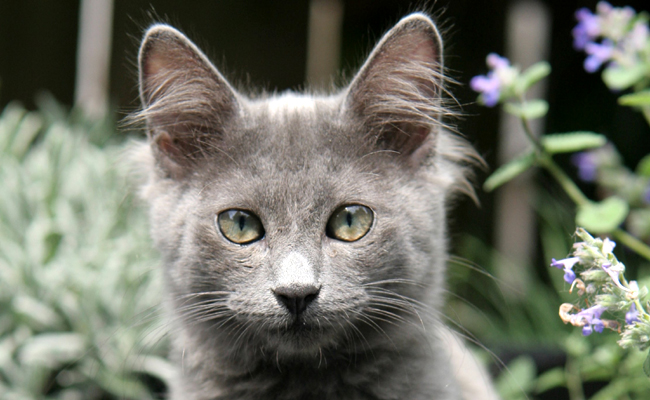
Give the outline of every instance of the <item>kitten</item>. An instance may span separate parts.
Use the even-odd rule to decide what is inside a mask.
[[[163,257],[169,305],[177,325],[173,331],[174,353],[180,373],[170,392],[172,400],[247,399],[424,399],[495,398],[485,375],[459,341],[443,327],[441,313],[446,257],[445,209],[454,192],[469,190],[466,167],[476,155],[463,140],[446,132],[444,121],[442,42],[434,23],[418,12],[404,18],[383,37],[348,87],[331,96],[288,92],[251,99],[232,88],[198,48],[175,28],[156,24],[146,32],[139,54],[140,91],[143,109],[136,117],[146,124],[150,144],[140,149],[149,176],[143,192],[151,207],[152,236]]]

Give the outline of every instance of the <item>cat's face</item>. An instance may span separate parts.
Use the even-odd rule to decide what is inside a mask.
[[[152,234],[164,257],[172,304],[187,331],[234,349],[248,347],[280,357],[301,355],[314,356],[325,350],[356,351],[357,347],[372,347],[392,339],[393,332],[424,319],[422,302],[438,306],[444,273],[445,251],[444,207],[450,188],[464,180],[457,160],[467,156],[467,150],[440,129],[441,99],[440,40],[430,20],[420,14],[405,19],[385,36],[349,87],[340,94],[329,96],[286,94],[252,101],[235,92],[193,44],[172,28],[156,25],[148,31],[140,52],[141,93],[150,140],[151,177],[145,191],[152,208]]]

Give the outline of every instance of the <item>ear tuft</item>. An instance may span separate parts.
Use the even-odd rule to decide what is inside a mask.
[[[440,118],[446,111],[442,103],[442,95],[444,79],[442,60],[442,40],[433,22],[425,14],[415,13],[404,18],[384,36],[374,49],[349,87],[346,99],[346,110],[361,119],[366,127],[367,137],[374,141],[380,147],[390,149],[406,155],[412,154],[425,143],[428,137],[442,125]]]
[[[189,166],[200,157],[209,153],[223,133],[225,127],[238,110],[237,94],[204,55],[190,40],[177,30],[167,25],[158,24],[153,26],[146,32],[140,48],[139,57],[140,95],[143,109],[134,118],[145,122],[158,164],[164,168],[180,171],[182,166]]]

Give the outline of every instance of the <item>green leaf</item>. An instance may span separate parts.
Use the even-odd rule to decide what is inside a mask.
[[[542,117],[548,112],[548,104],[546,101],[537,99],[539,100],[534,100],[528,101],[524,103],[504,103],[504,110],[509,113],[518,117],[523,118],[530,119],[534,119]]]
[[[98,371],[94,372],[92,377],[104,389],[115,396],[121,398],[131,398],[135,399],[144,397],[145,393],[147,393],[147,388],[141,382],[136,380],[131,377],[124,376],[114,371],[104,367],[98,369]]]
[[[550,74],[551,70],[550,64],[544,61],[535,64],[531,66],[525,71],[521,75],[516,83],[517,91],[522,94],[531,86],[536,83]]]
[[[59,327],[62,323],[60,317],[51,306],[39,300],[25,294],[19,294],[12,299],[11,307],[16,315],[21,317],[26,325],[34,329],[41,329],[44,327],[50,327],[48,328]]]
[[[161,357],[151,356],[140,356],[138,359],[138,363],[133,363],[133,370],[136,372],[143,372],[160,379],[164,382],[170,382],[174,380],[176,370],[173,364],[168,360]]]
[[[560,153],[572,152],[595,148],[603,146],[607,141],[606,137],[600,134],[584,131],[577,131],[579,132],[574,132],[558,134],[552,134],[546,135],[541,138],[541,142],[545,150],[551,154]]]
[[[646,106],[650,105],[650,90],[645,90],[638,92],[629,94],[619,97],[618,102],[620,105],[629,106]]]
[[[638,64],[631,67],[613,66],[607,67],[602,74],[602,78],[605,83],[610,89],[623,90],[628,88],[643,79],[649,73],[647,66],[642,64]]]
[[[638,164],[636,168],[636,173],[641,176],[648,177],[650,177],[650,154],[644,157]]]
[[[646,375],[646,376],[650,377],[650,350],[645,360],[643,365],[643,369]]]
[[[534,164],[536,159],[534,152],[531,151],[519,157],[500,167],[492,174],[488,177],[483,186],[485,191],[491,191],[514,178],[526,170]]]
[[[14,102],[7,105],[0,115],[0,152],[4,153],[10,148],[12,144],[18,129],[17,129],[27,112],[26,110]]]
[[[30,112],[25,115],[17,128],[13,142],[11,152],[18,157],[22,157],[27,151],[37,135],[41,130],[43,123],[41,119],[36,112]]]
[[[503,399],[510,400],[527,398],[526,394],[534,388],[536,372],[536,365],[530,356],[520,356],[508,364],[508,368],[500,375],[495,383],[497,391]]]
[[[576,224],[583,227],[587,230],[593,233],[606,233],[615,230],[625,219],[629,212],[629,206],[626,201],[618,197],[612,196],[598,203],[589,203],[583,206],[579,207],[576,217]]]
[[[564,369],[560,367],[557,367],[553,369],[545,372],[538,376],[535,388],[535,393],[542,393],[555,388],[566,384],[566,375]]]
[[[23,364],[31,366],[46,366],[51,368],[55,368],[61,365],[73,362],[77,360],[83,355],[86,350],[86,346],[85,341],[82,335],[78,333],[69,332],[61,333],[58,332],[54,333],[45,333],[31,337],[21,349],[19,355],[19,359]]]

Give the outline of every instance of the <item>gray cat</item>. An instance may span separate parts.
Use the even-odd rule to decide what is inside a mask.
[[[441,311],[446,255],[445,211],[453,194],[471,190],[466,176],[475,154],[463,140],[445,131],[444,81],[441,38],[430,18],[418,13],[405,17],[383,37],[349,86],[334,95],[287,93],[250,99],[232,88],[201,51],[182,34],[167,25],[155,25],[146,32],[139,54],[140,90],[143,110],[135,117],[145,123],[150,143],[137,151],[149,178],[142,191],[151,208],[152,236],[163,257],[169,305],[177,325],[173,328],[174,357],[180,373],[170,392],[172,400],[245,399],[491,399],[495,397],[485,374],[456,337],[443,327]]]

